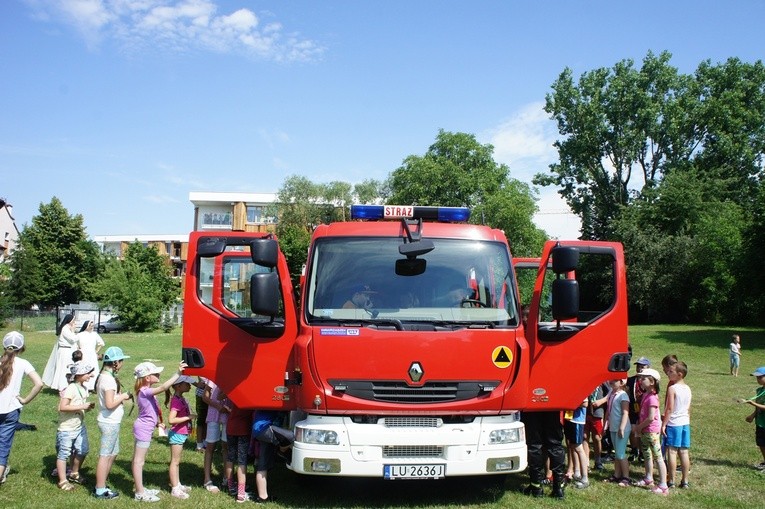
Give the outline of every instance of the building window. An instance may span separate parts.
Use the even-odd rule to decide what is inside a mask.
[[[275,223],[275,218],[271,216],[266,216],[266,207],[264,206],[248,205],[246,210],[247,216],[247,224],[271,224]]]
[[[263,206],[247,206],[246,213],[247,211],[247,223],[256,224],[263,223]]]
[[[209,228],[230,228],[232,225],[232,215],[229,211],[224,213],[218,212],[207,212],[202,215],[202,227]]]

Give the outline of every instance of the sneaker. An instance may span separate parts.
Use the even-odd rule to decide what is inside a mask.
[[[576,489],[585,489],[589,487],[590,483],[586,480],[578,480],[573,483],[573,487]]]
[[[187,499],[189,498],[189,494],[185,491],[183,489],[183,485],[179,485],[171,489],[171,495],[176,498],[181,499]]]
[[[1,478],[0,479],[0,484],[4,484],[7,480],[7,477],[10,470],[10,466],[6,464],[4,472]]]
[[[760,470],[765,470],[765,462],[760,462],[762,463],[756,464],[755,463],[754,468]]]
[[[148,489],[141,494],[137,493],[133,496],[136,501],[149,502],[157,502],[161,499],[156,495],[148,493]]]
[[[178,487],[187,494],[191,492],[192,488],[190,486],[182,485],[184,484],[179,484]]]
[[[666,494],[667,496],[669,491],[667,487],[663,488],[657,485],[651,489],[651,492],[655,494],[666,496]]]
[[[239,494],[237,495],[236,500],[237,503],[243,503],[250,500],[250,498],[249,494],[245,492],[246,493]]]
[[[160,490],[158,489],[151,489],[145,488],[144,490],[144,494],[149,494],[154,496],[158,496],[160,492]]]
[[[219,493],[220,489],[215,485],[213,481],[212,482],[211,480],[204,483],[203,486],[208,492],[215,493]]]
[[[118,498],[119,494],[119,493],[108,488],[103,492],[100,495],[94,488],[93,495],[96,499],[104,499],[102,500]]]

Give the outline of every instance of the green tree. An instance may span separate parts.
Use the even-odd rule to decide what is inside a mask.
[[[128,245],[123,259],[109,258],[103,277],[93,285],[92,291],[99,304],[116,308],[122,321],[130,329],[138,331],[154,330],[160,326],[162,313],[180,297],[180,286],[178,281],[172,277],[172,271],[164,256],[160,255],[155,247],[146,247],[137,241]]]
[[[656,56],[649,52],[638,70],[630,60],[584,73],[576,83],[569,68],[559,76],[547,97],[546,110],[557,123],[562,138],[556,143],[560,161],[550,166],[549,172],[535,176],[534,183],[558,186],[560,193],[583,222],[583,238],[623,240],[627,254],[632,318],[710,321],[751,321],[759,314],[751,304],[765,302],[763,285],[755,284],[746,260],[761,256],[762,240],[756,223],[761,216],[765,145],[765,68],[761,61],[751,64],[732,58],[720,64],[703,61],[693,75],[681,75],[669,63],[669,52]]]
[[[435,141],[424,155],[410,155],[404,161],[402,166],[392,172],[387,183],[390,194],[389,202],[400,204],[431,205],[468,207],[472,209],[470,222],[478,224],[487,224],[504,230],[516,256],[528,256],[538,254],[544,241],[545,234],[533,224],[533,215],[537,211],[535,194],[528,185],[510,177],[508,166],[494,162],[492,145],[478,143],[473,135],[462,133],[453,133],[440,130]]]
[[[12,304],[10,292],[10,279],[11,273],[9,264],[0,261],[0,325],[3,324],[6,319],[10,317],[12,309]]]
[[[681,106],[683,93],[688,84],[668,62],[671,55],[665,52],[658,56],[649,52],[640,69],[635,69],[633,60],[620,61],[612,69],[602,68],[584,73],[575,85],[572,71],[566,68],[552,86],[553,91],[547,95],[545,109],[557,123],[559,132],[563,138],[555,143],[560,161],[551,165],[548,173],[537,174],[533,182],[542,186],[556,185],[565,201],[582,220],[583,239],[613,239],[612,221],[617,218],[623,206],[629,204],[635,193],[654,185],[667,165],[690,154],[695,147],[694,140],[689,138],[685,119],[689,109]]]
[[[722,64],[714,65],[709,61],[701,62],[694,75],[693,98],[700,102],[696,112],[699,150],[693,155],[693,162],[696,169],[705,180],[714,182],[714,192],[717,199],[735,201],[750,210],[757,198],[764,173],[765,137],[765,66],[760,60],[753,64],[745,63],[736,58],[731,58]]]
[[[347,182],[335,181],[325,184],[315,183],[303,176],[290,176],[278,191],[275,215],[279,217],[276,232],[280,242],[280,247],[286,257],[293,282],[297,284],[305,262],[311,235],[317,225],[337,221],[349,220],[348,213],[351,203],[369,203],[379,199],[382,185],[371,178],[353,186]]]
[[[11,256],[11,273],[10,292],[16,305],[25,308],[37,303],[42,307],[52,307],[80,301],[89,297],[88,290],[90,285],[98,276],[103,266],[97,245],[87,238],[82,216],[78,214],[71,216],[58,198],[53,197],[49,204],[40,204],[39,214],[32,218],[32,224],[23,228],[19,235],[17,250]]]

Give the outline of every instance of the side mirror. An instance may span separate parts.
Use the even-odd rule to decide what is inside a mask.
[[[579,250],[573,247],[557,246],[551,250],[552,260],[552,269],[555,274],[563,274],[569,272],[574,271],[578,265],[579,259]]]
[[[273,268],[276,267],[278,258],[278,248],[277,241],[270,239],[255,239],[250,242],[251,259],[255,264],[269,268]]]
[[[579,313],[579,290],[578,281],[571,279],[557,279],[552,282],[552,309],[553,319],[558,321],[563,320],[577,318]]]
[[[252,275],[250,281],[250,295],[251,309],[253,313],[273,317],[279,313],[280,290],[278,274],[275,272],[268,273],[257,273]]]

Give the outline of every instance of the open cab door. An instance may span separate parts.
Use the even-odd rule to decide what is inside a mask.
[[[631,357],[628,346],[628,326],[626,280],[623,249],[620,243],[585,241],[549,241],[545,245],[537,270],[525,331],[525,336],[529,346],[529,373],[528,392],[524,408],[528,410],[565,410],[577,408],[598,384],[611,379],[626,377]],[[534,267],[527,261],[516,265],[516,273]]]
[[[294,358],[293,348],[297,334],[296,307],[287,264],[275,238],[269,234],[230,232],[221,233],[192,232],[189,243],[189,264],[187,272],[184,300],[183,359],[189,367],[188,373],[209,378],[240,408],[294,410],[296,399],[293,394]]]

